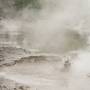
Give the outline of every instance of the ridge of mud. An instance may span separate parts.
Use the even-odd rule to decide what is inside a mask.
[[[68,60],[70,61],[72,57],[73,58],[76,56],[74,52],[74,55],[73,53],[68,55],[64,55],[60,56],[60,55],[49,54],[41,53],[33,53],[24,49],[20,48],[12,47],[0,47],[0,67],[7,66],[11,66],[16,64],[19,63],[25,62],[34,63],[47,62],[48,61],[49,62],[53,61],[52,60],[56,62],[56,61],[59,62],[57,61],[61,62],[59,61],[64,62]]]

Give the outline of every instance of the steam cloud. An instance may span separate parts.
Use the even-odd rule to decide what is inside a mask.
[[[5,41],[3,41],[9,43],[10,41],[13,45],[28,49],[36,49],[41,51],[42,52],[46,52],[61,53],[73,50],[79,49],[86,45],[87,41],[86,33],[89,32],[89,24],[88,26],[89,20],[89,12],[90,7],[88,6],[89,0],[50,0],[40,0],[40,2],[42,6],[42,8],[38,10],[36,9],[31,8],[31,10],[28,6],[19,12],[15,11],[16,15],[14,17],[10,18],[11,17],[3,18],[1,21],[0,25],[1,25],[0,31],[1,35],[3,33],[6,35],[4,36],[3,36]],[[3,42],[2,36],[1,38],[2,42]]]

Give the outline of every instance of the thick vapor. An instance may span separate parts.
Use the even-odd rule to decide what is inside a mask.
[[[31,10],[28,6],[22,10],[18,12],[14,11],[16,12],[16,15],[12,18],[6,18],[1,20],[1,30],[7,32],[8,32],[9,36],[7,37],[9,38],[8,41],[9,42],[14,45],[27,49],[34,49],[39,50],[42,52],[47,52],[60,53],[69,51],[83,48],[83,46],[85,46],[87,42],[86,32],[88,32],[88,30],[84,30],[89,28],[89,25],[86,24],[88,19],[89,22],[89,12],[88,12],[90,8],[88,4],[89,2],[90,4],[89,0],[67,0],[69,1],[65,0],[40,0],[40,5],[41,3],[42,8],[38,10],[31,8]]]

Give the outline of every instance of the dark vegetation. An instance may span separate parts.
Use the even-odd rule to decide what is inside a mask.
[[[15,4],[14,5],[18,11],[19,10],[25,8],[26,6],[30,6],[28,7],[38,9],[40,8],[40,4],[38,0],[15,0]]]
[[[39,0],[0,0],[0,20],[3,16],[3,18],[16,15],[18,11],[20,11],[27,7],[30,9],[33,9],[31,8],[36,9],[40,9],[41,8],[41,4],[40,4]]]

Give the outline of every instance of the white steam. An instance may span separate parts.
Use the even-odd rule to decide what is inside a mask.
[[[88,0],[51,0],[40,0],[42,7],[40,10],[25,8],[21,11],[17,13],[17,16],[13,18],[3,19],[1,23],[3,27],[2,28],[1,30],[4,30],[9,32],[10,37],[9,37],[11,42],[13,42],[15,41],[18,46],[28,49],[34,48],[35,49],[39,49],[40,51],[49,52],[64,52],[77,49],[86,44],[86,34],[88,31],[89,27],[90,26],[86,24],[87,22],[87,18],[89,22],[89,9],[90,9],[89,5],[90,1]]]

